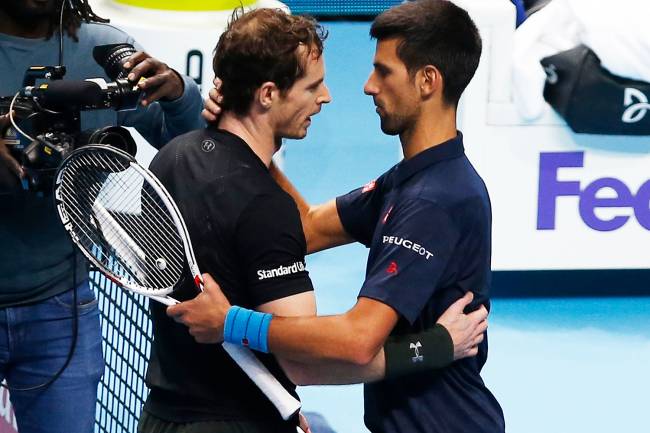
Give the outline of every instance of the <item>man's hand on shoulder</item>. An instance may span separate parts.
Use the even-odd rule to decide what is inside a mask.
[[[172,101],[181,97],[184,90],[184,84],[180,75],[166,64],[152,57],[145,52],[139,51],[129,57],[124,64],[124,68],[129,71],[128,80],[137,84],[140,89],[146,94],[142,100],[142,105],[146,106],[158,100]]]
[[[478,345],[483,341],[485,332],[488,325],[487,320],[488,312],[484,305],[475,311],[468,314],[464,314],[464,309],[473,301],[473,294],[469,292],[461,298],[451,305],[438,320],[437,323],[443,325],[449,333],[452,339],[454,347],[454,360],[477,355],[478,351]]]

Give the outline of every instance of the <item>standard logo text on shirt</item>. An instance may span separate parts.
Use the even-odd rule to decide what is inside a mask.
[[[393,244],[397,246],[401,246],[405,248],[413,251],[417,253],[422,256],[425,256],[428,261],[433,255],[432,253],[419,244],[413,242],[413,241],[399,237],[393,236],[389,236],[383,235],[383,244]]]
[[[294,274],[305,270],[305,264],[302,262],[297,262],[289,266],[280,266],[276,268],[268,270],[257,270],[258,280],[262,280],[287,275]]]

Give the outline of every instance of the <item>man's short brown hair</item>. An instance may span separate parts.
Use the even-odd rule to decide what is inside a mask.
[[[223,109],[241,115],[248,112],[256,90],[265,82],[274,82],[282,92],[288,90],[305,72],[307,55],[322,55],[323,43],[328,33],[311,17],[290,15],[279,9],[269,9],[263,8],[244,13],[236,12],[218,42],[213,61],[213,68],[216,76],[222,80]],[[304,46],[306,51],[298,51],[299,46]]]
[[[411,75],[425,65],[434,65],[441,71],[444,83],[443,94],[445,102],[455,106],[472,78],[478,66],[482,48],[481,38],[477,28],[467,12],[450,1],[444,0],[417,0],[404,3],[388,10],[377,17],[371,26],[370,35],[380,41],[389,38],[399,38],[397,53]]]

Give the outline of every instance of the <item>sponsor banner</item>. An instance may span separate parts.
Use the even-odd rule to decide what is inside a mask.
[[[590,182],[581,182],[579,174],[574,180],[559,180],[558,175],[563,168],[585,168],[585,152],[549,152],[540,154],[539,175],[537,230],[556,230],[557,206],[561,205],[562,197],[573,197],[578,199],[578,205],[575,214],[590,229],[603,232],[616,231],[628,223],[637,225],[639,229],[650,230],[650,180],[644,182],[636,190],[632,190],[624,180],[614,177],[615,173],[606,174]],[[600,210],[611,210],[611,212],[597,212]]]
[[[557,127],[551,132],[540,133],[538,146],[533,134],[521,140],[519,145],[496,143],[487,145],[485,158],[476,166],[486,182],[493,204],[493,251],[492,266],[494,270],[629,269],[650,269],[650,256],[644,246],[650,241],[650,140],[631,138],[596,136],[577,136]],[[556,136],[557,141],[550,144],[544,137],[545,133]]]

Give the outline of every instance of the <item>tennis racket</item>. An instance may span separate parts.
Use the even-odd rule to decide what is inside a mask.
[[[54,197],[60,219],[73,241],[92,264],[108,278],[122,287],[167,305],[179,303],[169,295],[189,270],[197,287],[202,290],[203,282],[196,262],[187,228],[175,203],[160,181],[147,169],[139,165],[131,155],[112,147],[101,145],[88,145],[74,151],[62,164],[55,175]],[[277,408],[283,419],[287,420],[300,410],[301,405],[248,349],[224,342],[224,349]]]

